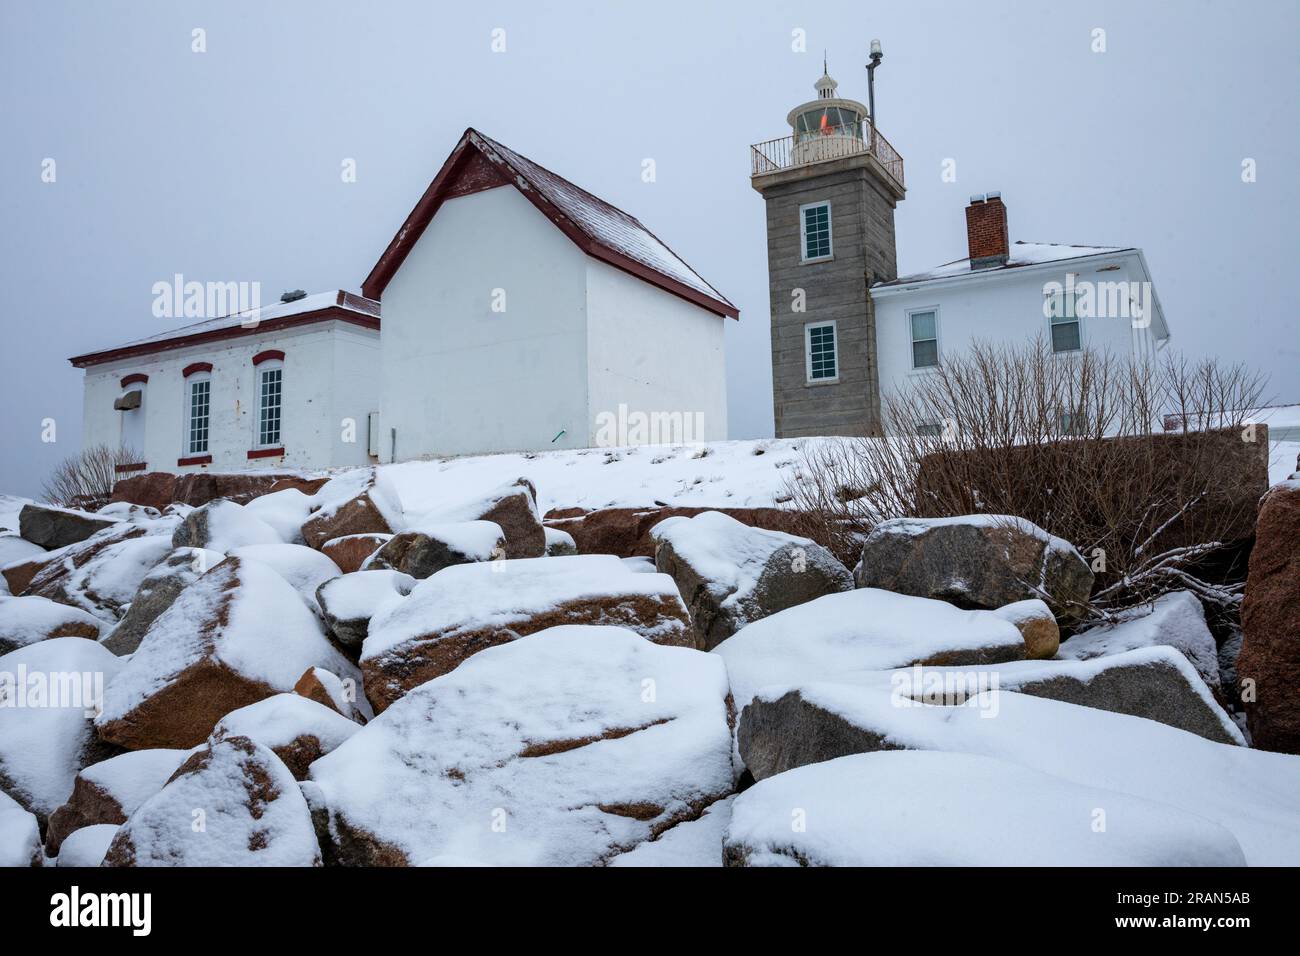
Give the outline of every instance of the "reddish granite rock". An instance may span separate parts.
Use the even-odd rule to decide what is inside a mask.
[[[314,513],[302,526],[301,530],[304,542],[310,547],[320,550],[327,541],[341,537],[362,534],[391,534],[392,530],[380,509],[372,498],[373,486],[335,507],[328,507]]]
[[[1293,479],[1271,489],[1262,500],[1242,608],[1244,635],[1236,667],[1238,687],[1242,694],[1253,745],[1257,748],[1300,755],[1300,546],[1300,480]]]
[[[346,535],[325,541],[320,548],[321,552],[332,559],[344,574],[360,570],[365,561],[383,547],[393,536],[387,533],[372,532]]]
[[[656,544],[649,530],[666,518],[678,516],[691,517],[706,511],[719,511],[751,527],[799,535],[798,513],[778,508],[706,508],[661,506],[645,508],[612,508],[590,511],[577,508],[554,509],[545,515],[545,524],[549,527],[565,531],[572,536],[580,554],[613,554],[619,557],[654,557]]]
[[[165,472],[151,472],[121,480],[115,484],[110,501],[127,502],[164,510],[171,502],[200,506],[218,498],[226,498],[242,504],[260,496],[289,488],[295,488],[312,495],[329,480],[325,477],[311,478],[290,474],[262,473],[236,474],[201,473],[177,474]]]

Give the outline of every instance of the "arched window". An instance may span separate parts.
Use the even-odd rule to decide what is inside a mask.
[[[255,423],[254,446],[255,450],[274,449],[282,448],[282,419],[284,372],[284,353],[276,349],[254,355],[257,403],[257,415]]]
[[[183,441],[186,458],[210,455],[211,391],[212,387],[211,374],[213,366],[209,363],[195,363],[184,370],[185,382],[184,392],[185,402],[184,413],[185,431]]]

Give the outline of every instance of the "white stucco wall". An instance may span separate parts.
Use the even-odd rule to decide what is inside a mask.
[[[727,436],[727,410],[724,339],[725,319],[599,260],[587,260],[589,412],[588,444],[596,444],[602,412],[616,417],[622,404],[631,413],[681,415],[691,433],[678,440],[724,440]]]
[[[92,366],[86,370],[82,446],[121,443],[124,413],[113,409],[113,402],[123,391],[119,381],[131,372],[147,374],[142,409],[145,417],[143,458],[149,470],[184,471],[265,468],[316,468],[367,463],[367,414],[378,407],[378,333],[343,322],[326,321],[274,334],[258,334]],[[255,447],[256,381],[253,355],[274,348],[285,352],[282,415],[283,457],[248,459],[248,451]],[[195,361],[213,363],[209,447],[211,465],[179,467],[178,460],[189,457],[184,435],[188,395],[182,370]],[[356,442],[343,442],[343,418],[356,419]]]
[[[1065,283],[1067,271],[1076,274],[1075,282],[1142,282],[1148,279],[1135,252],[1081,262],[1068,260],[1039,266],[1029,266],[949,283],[940,280],[923,283],[912,289],[885,292],[873,290],[881,395],[888,396],[892,390],[904,389],[926,370],[913,370],[909,313],[937,309],[939,360],[969,348],[975,340],[1020,345],[1028,344],[1036,335],[1050,343],[1049,321],[1043,313],[1044,284],[1053,281]],[[1081,318],[1080,329],[1082,346],[1118,354],[1152,355],[1158,344],[1151,327],[1134,328],[1130,318]]]
[[[445,201],[382,294],[381,460],[392,460],[394,428],[398,460],[437,455],[582,447],[587,443],[586,256],[513,187],[505,186]],[[492,311],[496,289],[503,290],[505,311]]]

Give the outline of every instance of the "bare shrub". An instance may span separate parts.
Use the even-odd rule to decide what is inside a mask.
[[[1240,584],[1222,582],[1223,574],[1197,573],[1253,529],[1255,497],[1246,482],[1257,477],[1268,448],[1247,425],[1260,408],[1265,379],[1241,365],[1225,366],[1212,359],[1195,363],[1174,354],[1153,361],[1089,350],[1058,356],[1041,339],[1023,347],[977,344],[883,401],[886,438],[806,441],[802,466],[787,484],[793,507],[805,512],[803,531],[851,564],[869,528],[889,516],[941,517],[980,513],[1020,516],[1075,544],[1098,571],[1093,616],[1180,588],[1189,588],[1207,601],[1233,607],[1240,601]]]
[[[42,485],[43,500],[61,507],[97,507],[107,502],[118,479],[117,467],[141,461],[139,453],[132,449],[99,444],[87,448],[77,454],[64,459],[57,465]]]

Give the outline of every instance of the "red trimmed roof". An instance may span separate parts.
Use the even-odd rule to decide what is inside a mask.
[[[464,134],[365,280],[361,290],[368,297],[377,301],[445,199],[501,185],[513,185],[584,252],[719,315],[739,318],[738,309],[635,218],[470,127]]]
[[[380,328],[379,302],[342,290],[314,294],[288,302],[280,302],[258,309],[207,320],[108,349],[82,354],[68,359],[74,366],[80,368],[129,357],[148,355],[189,346],[245,336],[265,334],[312,323],[331,320],[343,321],[373,329]]]

